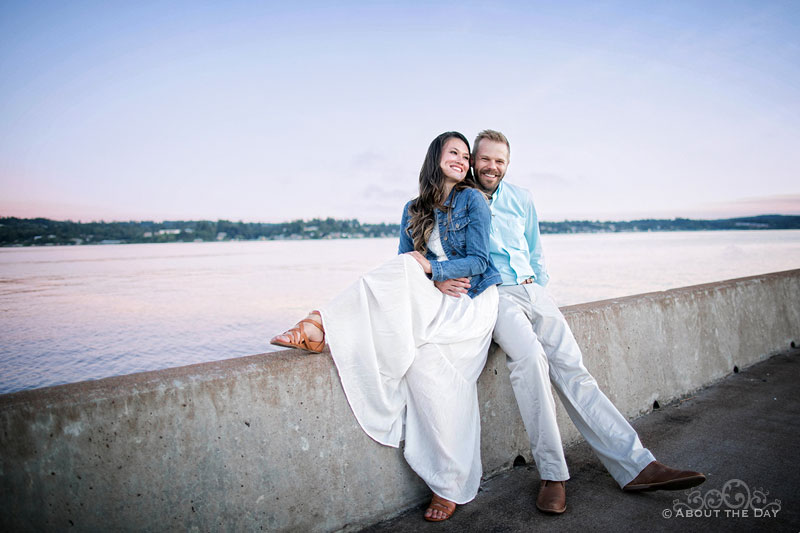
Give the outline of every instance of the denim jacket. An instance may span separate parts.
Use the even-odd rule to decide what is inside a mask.
[[[430,249],[426,253],[426,258],[430,261],[432,271],[431,278],[435,281],[464,277],[470,278],[470,288],[467,293],[472,299],[483,292],[488,286],[500,284],[502,280],[489,255],[489,233],[491,221],[491,213],[484,195],[472,187],[459,191],[452,191],[445,204],[452,206],[449,226],[447,213],[437,209],[435,210],[442,246],[448,258],[448,261],[438,261]],[[404,208],[401,224],[401,232],[398,254],[414,251],[413,241],[408,232],[410,200]]]

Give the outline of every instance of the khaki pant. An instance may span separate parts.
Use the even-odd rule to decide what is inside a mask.
[[[563,316],[555,303],[540,284],[531,284],[499,287],[499,311],[493,338],[507,354],[513,389],[531,442],[533,456],[542,479],[559,481],[570,478],[556,420],[555,405],[550,384],[554,386],[574,424],[621,487],[629,482],[655,458],[643,447],[635,431],[598,387],[596,382],[583,365],[581,352]]]

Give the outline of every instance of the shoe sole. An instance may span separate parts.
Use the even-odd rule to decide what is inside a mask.
[[[322,353],[322,350],[318,351],[313,350],[308,348],[304,348],[304,347],[280,341],[270,341],[270,344],[276,346],[287,348],[294,349],[309,353]]]
[[[662,490],[681,490],[693,487],[702,484],[707,478],[703,475],[695,476],[683,478],[657,483],[637,485],[630,487],[624,487],[622,491],[631,492],[640,492]]]
[[[554,509],[547,509],[540,507],[537,504],[537,509],[541,512],[547,514],[551,514],[558,515],[563,514],[566,510],[566,505],[561,509],[560,510]]]

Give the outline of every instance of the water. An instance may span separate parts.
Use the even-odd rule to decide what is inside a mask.
[[[273,351],[267,340],[351,283],[359,274],[377,266],[396,253],[397,241],[392,239],[191,243],[0,249],[0,393]],[[800,267],[800,231],[738,231],[734,232],[703,232],[543,235],[543,243],[551,276],[550,291],[560,306]]]

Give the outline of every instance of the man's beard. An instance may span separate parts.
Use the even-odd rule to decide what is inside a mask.
[[[482,174],[477,172],[473,169],[476,176],[476,180],[481,189],[482,190],[487,193],[490,194],[494,193],[504,177],[504,174],[497,176],[492,176],[494,179],[494,188],[490,189],[486,188],[481,180]]]

